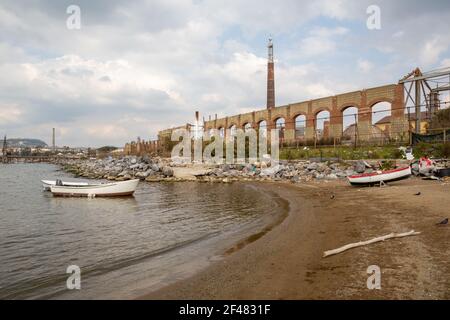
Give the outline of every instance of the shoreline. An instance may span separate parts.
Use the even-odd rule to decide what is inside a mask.
[[[286,219],[266,233],[242,247],[236,246],[226,254],[223,260],[217,261],[194,275],[142,296],[137,299],[180,299],[184,300],[221,299],[229,300],[248,299],[450,299],[449,265],[450,253],[444,249],[450,238],[450,227],[435,227],[435,222],[447,214],[445,209],[450,205],[450,199],[444,197],[450,190],[449,183],[438,183],[412,178],[384,188],[352,188],[342,182],[320,182],[297,185],[285,183],[258,183],[258,187],[274,191],[289,201],[290,210]],[[421,236],[391,240],[356,249],[328,258],[322,258],[323,252],[350,243],[368,239],[394,232],[404,232],[412,229],[422,232]],[[379,265],[382,273],[382,290],[367,290],[367,268],[372,265]],[[419,197],[413,195],[420,189],[423,195]]]

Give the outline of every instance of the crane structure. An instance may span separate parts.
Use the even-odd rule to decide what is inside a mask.
[[[415,128],[416,133],[420,133],[420,124],[422,120],[422,112],[425,107],[425,109],[428,121],[433,114],[439,110],[441,102],[440,101],[440,94],[446,91],[450,91],[450,67],[424,72],[424,73],[418,68],[407,74],[406,76],[399,80],[399,84],[403,84],[406,92],[405,100],[405,106],[409,114],[409,109],[413,106],[416,117],[415,118],[416,123]],[[411,106],[407,104],[411,102]]]

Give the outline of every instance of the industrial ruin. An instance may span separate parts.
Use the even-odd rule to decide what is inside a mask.
[[[396,83],[307,101],[303,101],[280,106],[275,105],[275,80],[274,47],[272,39],[269,39],[268,46],[267,79],[267,101],[266,108],[247,113],[220,118],[216,116],[201,120],[196,112],[197,119],[195,124],[187,123],[179,127],[163,130],[158,133],[158,139],[154,141],[137,140],[126,144],[123,151],[127,155],[141,155],[167,151],[173,130],[182,129],[209,132],[216,129],[224,139],[238,129],[247,129],[264,130],[279,129],[280,145],[336,145],[347,144],[352,145],[372,143],[372,144],[407,143],[411,138],[411,133],[426,133],[427,125],[433,114],[441,107],[440,92],[450,90],[450,68],[423,73],[417,68]],[[382,119],[374,121],[376,113],[384,113]],[[382,109],[376,107],[383,104]],[[345,112],[351,109],[352,113]]]

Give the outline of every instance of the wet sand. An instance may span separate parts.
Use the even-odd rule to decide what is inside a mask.
[[[193,276],[146,295],[141,299],[450,299],[450,225],[436,227],[436,223],[450,216],[450,183],[428,181],[412,178],[391,184],[387,187],[359,188],[350,187],[344,182],[320,182],[298,185],[286,183],[275,183],[259,184],[259,187],[275,192],[289,201],[289,216],[269,232],[245,240],[224,252],[225,259],[215,262],[204,270]],[[354,249],[326,258],[321,258],[324,251],[337,248],[349,243],[365,240],[395,232],[405,232],[412,229],[422,232],[422,235],[390,240]],[[367,269],[371,264],[381,267],[381,290],[367,290]],[[421,196],[414,195],[420,191]]]

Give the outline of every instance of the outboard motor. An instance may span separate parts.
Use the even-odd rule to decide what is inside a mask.
[[[63,184],[61,180],[59,179],[57,179],[56,182],[56,186],[63,186]]]

